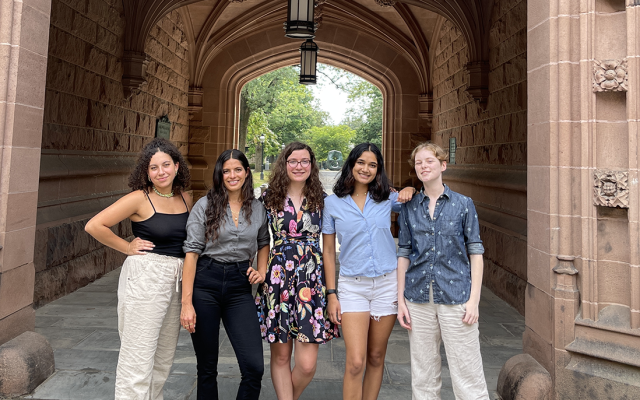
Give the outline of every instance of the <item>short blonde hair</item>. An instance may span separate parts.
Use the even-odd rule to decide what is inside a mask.
[[[447,161],[448,155],[443,148],[436,144],[432,142],[428,141],[429,142],[424,142],[415,147],[411,154],[410,158],[408,161],[411,166],[415,168],[415,157],[418,152],[425,149],[431,151],[441,163]]]

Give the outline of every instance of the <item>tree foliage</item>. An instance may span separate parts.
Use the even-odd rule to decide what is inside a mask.
[[[254,111],[249,118],[247,129],[247,142],[249,149],[247,152],[247,156],[252,156],[259,147],[260,141],[260,136],[264,136],[264,155],[266,156],[277,155],[281,149],[277,136],[269,128],[267,117],[263,110]]]
[[[333,126],[313,127],[306,132],[304,136],[305,142],[313,148],[316,157],[319,161],[323,161],[327,160],[328,152],[332,150],[340,150],[346,158],[355,135],[355,131],[346,125],[340,125],[338,126]]]
[[[383,97],[381,92],[376,86],[365,80],[355,75],[341,69],[325,65],[323,65],[319,70],[321,74],[328,78],[331,83],[347,94],[349,102],[352,106],[346,111],[345,118],[341,123],[350,127],[355,131],[354,144],[365,142],[373,142],[381,148],[382,142],[383,110]]]
[[[301,140],[304,132],[313,127],[324,126],[328,114],[319,109],[317,102],[309,88],[299,83],[299,70],[294,67],[286,67],[265,74],[247,83],[242,90],[241,94],[240,133],[241,139],[246,138],[246,146],[249,147],[248,153],[253,154],[255,150],[255,140],[250,140],[249,133],[252,121],[257,124],[252,129],[259,129],[266,121],[266,126],[274,135],[277,146],[265,147],[265,155],[276,155],[280,149],[280,144],[285,144],[295,140]],[[253,116],[259,112],[264,114],[264,118]]]

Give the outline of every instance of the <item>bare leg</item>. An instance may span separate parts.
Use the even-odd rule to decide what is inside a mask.
[[[291,374],[291,378],[293,385],[293,399],[297,400],[311,381],[316,371],[317,359],[319,347],[319,344],[311,343],[304,343],[296,342],[294,354],[295,364],[294,368]]]
[[[373,400],[377,399],[380,389],[383,377],[384,367],[384,363],[387,347],[388,340],[396,320],[396,315],[382,316],[378,321],[372,319],[369,326],[367,347],[366,368],[363,383],[363,400]]]
[[[343,386],[343,400],[357,400],[362,399],[362,389],[363,383],[362,378],[366,363],[367,349],[367,343],[370,320],[370,316],[369,312],[350,312],[342,314],[342,332],[345,343],[346,351],[346,365]]]
[[[293,348],[293,344],[291,340],[286,343],[272,343],[270,346],[271,352],[270,367],[272,380],[276,394],[279,400],[293,400],[293,389],[291,367],[291,356]]]

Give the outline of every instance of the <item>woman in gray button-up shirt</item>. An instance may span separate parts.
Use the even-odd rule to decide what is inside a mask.
[[[251,293],[251,284],[264,282],[266,272],[270,238],[268,231],[266,211],[260,202],[254,198],[252,177],[247,158],[239,150],[227,150],[219,156],[214,169],[213,184],[206,197],[199,200],[193,208],[187,224],[187,239],[184,243],[185,258],[183,280],[181,324],[190,332],[197,358],[198,386],[198,400],[209,399],[218,399],[217,386],[217,371],[220,321],[222,321],[237,358],[242,376],[237,398],[258,400],[264,368],[261,335],[254,302]],[[257,251],[257,271],[250,266]]]

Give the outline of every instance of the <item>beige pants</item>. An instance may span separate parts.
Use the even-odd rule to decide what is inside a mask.
[[[121,343],[116,374],[115,400],[163,400],[163,388],[173,362],[180,326],[181,297],[178,284],[181,278],[183,259],[150,253],[146,255],[130,256],[124,262],[119,280],[118,293],[118,327]]]
[[[462,322],[465,310],[463,305],[445,305],[433,304],[433,299],[431,295],[430,303],[422,304],[406,301],[410,316],[412,328],[409,332],[411,355],[412,400],[427,400],[440,399],[441,381],[441,366],[440,345],[444,342],[455,398],[461,400],[485,400],[489,399],[482,363],[479,340],[478,324],[468,325]]]

